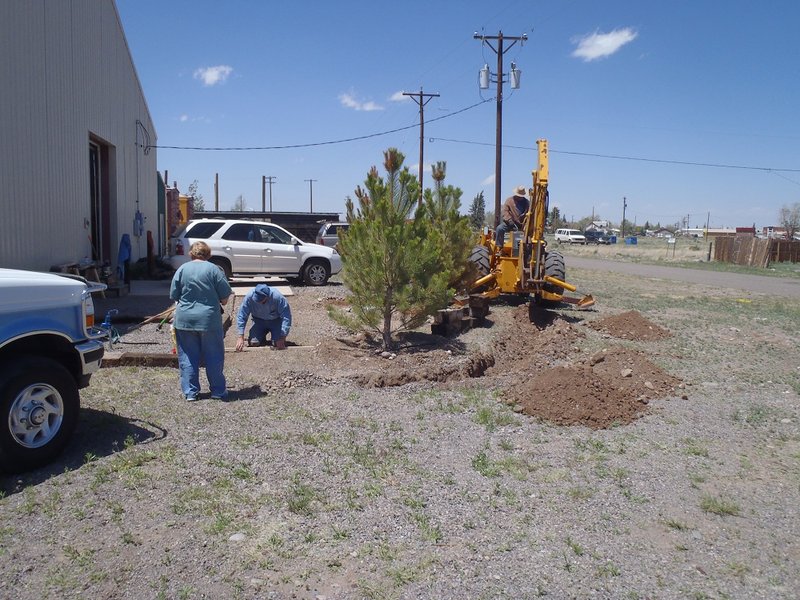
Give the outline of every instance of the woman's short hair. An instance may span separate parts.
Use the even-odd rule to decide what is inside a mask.
[[[207,243],[200,241],[195,241],[190,247],[189,254],[192,259],[198,259],[207,260],[211,255],[211,250]]]

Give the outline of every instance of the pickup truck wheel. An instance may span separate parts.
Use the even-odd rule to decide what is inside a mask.
[[[13,361],[0,381],[0,468],[8,472],[19,472],[35,468],[52,460],[66,445],[75,427],[80,406],[77,383],[65,367],[52,359],[29,357]]]
[[[321,286],[326,284],[329,278],[330,274],[328,266],[324,262],[317,260],[310,260],[303,266],[302,273],[304,282],[308,285],[317,286]]]
[[[226,259],[214,257],[209,259],[210,263],[215,265],[222,270],[227,280],[232,278],[232,271],[230,263]]]

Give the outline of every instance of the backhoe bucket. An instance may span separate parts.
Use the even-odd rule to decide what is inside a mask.
[[[565,296],[562,297],[562,301],[565,302],[576,305],[577,309],[583,309],[588,308],[594,305],[595,301],[592,295],[588,294],[580,298],[573,298]]]

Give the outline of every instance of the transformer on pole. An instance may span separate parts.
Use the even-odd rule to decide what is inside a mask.
[[[496,140],[495,175],[495,213],[494,217],[495,227],[499,226],[501,207],[501,181],[502,159],[502,110],[504,73],[503,72],[503,55],[517,43],[523,44],[527,39],[527,34],[515,37],[503,35],[501,30],[497,36],[487,36],[475,32],[473,37],[480,40],[497,54],[497,70],[495,74],[490,73],[488,63],[479,72],[479,85],[481,89],[488,89],[493,74],[497,85],[496,110]],[[510,81],[512,89],[519,89],[521,72],[516,69],[516,65],[512,61],[512,70],[510,74]],[[504,48],[504,41],[511,41],[510,45]],[[497,41],[497,48],[492,45],[491,41]]]

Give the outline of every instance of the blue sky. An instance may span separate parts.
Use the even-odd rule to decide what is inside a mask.
[[[389,147],[399,147],[416,174],[419,157],[419,108],[400,92],[438,93],[425,105],[425,167],[438,160],[447,161],[447,182],[463,189],[462,209],[482,190],[489,210],[494,208],[495,86],[479,91],[478,70],[486,63],[496,72],[496,54],[472,35],[529,36],[504,54],[504,72],[513,60],[522,73],[520,90],[504,87],[502,197],[508,196],[517,184],[530,185],[537,137],[550,141],[550,199],[568,219],[592,215],[620,222],[624,196],[629,220],[670,225],[688,218],[690,226],[721,227],[776,225],[780,206],[800,201],[800,35],[800,4],[794,1],[705,0],[658,2],[635,0],[501,0],[492,3],[463,0],[392,3],[371,1],[117,0],[119,13],[155,126],[160,147],[299,147],[245,151],[210,151],[158,148],[158,166],[183,192],[195,178],[208,208],[213,209],[215,172],[220,177],[220,209],[229,209],[240,194],[250,209],[261,210],[262,175],[273,176],[272,199],[274,211],[308,211],[313,200],[314,212],[344,212],[344,202]],[[363,137],[346,143],[320,143]]]

